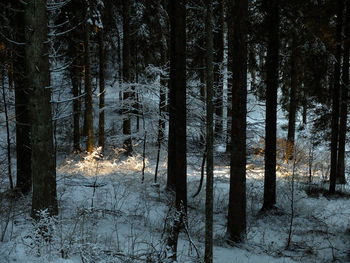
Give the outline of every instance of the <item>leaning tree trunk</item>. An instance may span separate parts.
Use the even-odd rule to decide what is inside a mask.
[[[206,10],[206,19],[205,23],[206,41],[206,139],[207,161],[206,172],[207,176],[206,189],[205,216],[205,253],[204,258],[206,263],[213,263],[213,171],[214,167],[213,156],[213,136],[214,138],[213,129],[213,89],[214,85],[213,58],[213,31],[212,27],[213,19],[213,9],[211,0],[205,0]]]
[[[278,78],[279,34],[279,0],[265,0],[266,11],[266,25],[269,29],[267,39],[266,77],[266,114],[265,137],[265,166],[264,189],[264,198],[263,209],[270,209],[275,205],[276,201],[276,130],[277,100]]]
[[[29,88],[30,96],[31,135],[32,147],[32,156],[31,161],[33,184],[32,209],[32,216],[36,218],[39,211],[47,209],[50,215],[58,214],[56,188],[56,167],[55,154],[53,145],[52,118],[50,100],[51,97],[49,64],[48,47],[48,41],[47,37],[48,33],[48,23],[46,5],[46,0],[31,0],[27,2],[25,12],[25,24],[26,50],[25,54],[27,77],[26,82]]]
[[[347,1],[346,3],[345,34],[346,40],[344,43],[343,66],[342,82],[341,89],[341,101],[339,135],[339,146],[338,150],[337,171],[337,183],[342,184],[346,184],[345,173],[345,147],[346,141],[347,121],[348,103],[349,81],[349,57],[350,41],[349,43],[350,35],[350,1]]]
[[[332,94],[332,110],[331,133],[331,158],[330,179],[329,194],[335,193],[336,180],[337,174],[337,156],[338,150],[339,116],[339,108],[340,86],[341,58],[342,48],[342,42],[343,6],[343,0],[337,0],[337,13],[336,36],[336,52],[335,57],[336,59],[334,69],[334,80]]]
[[[244,239],[246,231],[246,116],[247,112],[246,108],[247,98],[247,43],[248,21],[248,0],[230,1],[228,11],[229,15],[228,19],[229,27],[228,37],[229,45],[228,69],[232,72],[232,78],[229,79],[232,87],[232,115],[231,138],[230,186],[228,215],[227,234],[228,240],[232,242],[238,242]]]

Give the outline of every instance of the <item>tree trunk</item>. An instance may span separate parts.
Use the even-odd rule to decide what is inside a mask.
[[[20,45],[15,45],[13,55],[13,75],[15,90],[15,105],[16,127],[16,144],[17,166],[17,179],[16,186],[23,194],[27,194],[31,191],[32,185],[31,160],[31,151],[32,151],[30,135],[29,103],[28,89],[25,78],[26,67],[25,66],[25,47]],[[24,17],[22,12],[16,12],[11,20],[16,34],[15,41],[19,43],[25,43],[25,34]],[[21,9],[21,6],[15,6],[15,8]]]
[[[231,84],[229,80],[230,76],[228,79],[227,90],[227,125],[226,138],[226,152],[229,153],[230,153],[231,149],[232,149],[231,138],[232,118],[232,82]]]
[[[85,51],[84,55],[85,73],[85,100],[84,123],[84,135],[87,136],[86,145],[86,150],[88,153],[92,153],[94,145],[94,141],[93,118],[93,110],[92,91],[91,70],[90,37],[90,25],[85,21],[84,30],[84,41]]]
[[[202,108],[201,111],[202,112],[206,111],[205,110],[206,96],[206,74],[205,70],[200,70],[199,74],[200,84],[200,98],[202,103],[200,107]],[[200,118],[200,144],[201,146],[205,145],[205,136],[204,131],[206,126],[205,121],[205,119],[204,115],[201,115]],[[200,67],[204,69],[205,67],[206,69],[206,61],[205,57],[206,55],[203,51],[202,58],[200,61]]]
[[[4,107],[5,120],[6,124],[6,130],[7,148],[8,172],[8,176],[10,185],[10,189],[13,190],[14,188],[14,186],[12,176],[11,156],[11,143],[10,138],[9,119],[8,110],[5,87],[5,70],[1,70],[0,74],[1,82]],[[8,80],[9,82],[11,81],[9,80]]]
[[[264,198],[263,209],[270,209],[276,204],[276,129],[277,99],[278,80],[279,32],[279,0],[265,0],[266,9],[266,27],[269,28],[267,38],[267,47],[266,70],[266,115],[265,138],[265,167],[264,190]]]
[[[32,0],[27,2],[25,13],[25,17],[26,55],[25,54],[27,76],[26,83],[29,87],[30,93],[31,138],[32,144],[32,156],[31,160],[32,166],[33,185],[32,208],[32,216],[37,219],[37,212],[47,209],[50,215],[55,215],[58,213],[56,189],[56,167],[55,154],[53,144],[52,121],[51,108],[50,101],[51,97],[49,64],[48,47],[48,41],[47,37],[48,33],[48,23],[46,7],[46,0]]]
[[[160,75],[160,90],[159,111],[158,131],[157,144],[157,156],[155,174],[155,184],[157,181],[158,170],[160,158],[161,145],[164,140],[165,136],[165,123],[166,125],[164,113],[166,112],[166,93],[168,81],[164,75]],[[161,59],[163,68],[164,67],[166,66],[167,61],[166,44],[162,42]]]
[[[342,42],[343,6],[343,0],[337,0],[337,13],[336,36],[336,48],[334,72],[334,83],[332,93],[332,106],[331,137],[331,157],[330,180],[329,193],[331,194],[335,193],[336,180],[337,176],[337,161],[338,145],[339,123],[339,108],[340,86],[341,58],[342,48]]]
[[[99,131],[98,144],[102,149],[101,148],[103,154],[104,151],[105,145],[105,114],[104,110],[105,104],[105,62],[104,37],[103,30],[104,29],[100,28],[98,33],[99,35],[99,67],[99,86],[100,90],[99,99]]]
[[[186,7],[185,0],[169,1],[170,21],[170,26],[171,30],[170,37],[170,94],[169,117],[168,173],[168,186],[172,190],[175,182],[176,204],[177,215],[173,226],[172,233],[169,237],[168,244],[173,253],[169,256],[172,260],[176,260],[177,242],[178,233],[184,217],[186,216],[187,206],[187,170],[186,147]]]
[[[297,40],[293,39],[292,48],[291,61],[291,65],[290,94],[289,109],[288,128],[287,143],[286,156],[285,156],[287,160],[291,160],[293,157],[294,148],[295,134],[295,126],[296,118],[297,102],[296,97],[298,81],[297,70],[297,58],[296,41]],[[292,37],[295,38],[295,36]]]
[[[124,107],[123,112],[123,134],[126,138],[123,143],[123,147],[127,156],[131,155],[132,153],[131,127],[131,123],[130,110],[131,104],[130,100],[132,97],[129,90],[130,90],[129,84],[130,80],[130,28],[129,1],[127,0],[123,0],[123,81],[124,85],[123,100]]]
[[[342,184],[346,184],[345,175],[345,146],[346,142],[347,120],[348,105],[349,79],[349,56],[350,42],[349,44],[350,36],[350,1],[346,1],[345,32],[344,52],[343,59],[343,69],[341,91],[341,104],[340,115],[339,138],[338,158],[337,163],[337,183]]]
[[[118,68],[118,79],[119,91],[118,96],[119,94],[119,99],[121,102],[123,97],[122,94],[122,85],[123,81],[122,72],[122,64],[121,39],[120,33],[118,29],[118,27],[116,27],[117,43],[117,50]]]
[[[79,47],[77,43],[72,42],[71,45],[70,50],[74,50],[72,57],[73,60],[70,68],[70,72],[72,84],[72,92],[74,100],[73,101],[73,152],[79,152],[81,151],[80,144],[80,122],[81,100],[79,96],[80,96],[81,82],[81,67],[80,58],[75,57],[77,56],[77,55],[80,51]]]
[[[229,79],[232,89],[232,115],[231,138],[231,148],[230,177],[229,207],[228,212],[227,239],[231,242],[238,242],[244,239],[246,232],[246,116],[247,112],[246,108],[247,98],[247,43],[248,21],[248,0],[238,0],[236,1],[230,1],[228,8],[229,17],[228,18],[229,27],[228,38],[229,44],[228,70],[232,72],[232,78]]]
[[[206,192],[205,215],[205,254],[204,258],[206,263],[213,263],[213,171],[214,167],[213,158],[213,89],[214,85],[213,58],[213,34],[212,30],[213,16],[212,11],[213,13],[212,0],[205,0],[206,8],[206,19],[205,23],[206,39],[206,138],[207,160],[206,175],[207,173]]]
[[[166,111],[166,93],[168,81],[166,77],[167,76],[159,76],[161,77],[160,82],[160,92],[159,111],[159,115],[158,134],[159,140],[160,142],[164,140],[165,134],[165,116],[163,116]],[[165,67],[167,62],[166,47],[164,43],[162,46],[162,55],[161,53],[162,59],[162,66]]]
[[[216,53],[214,58],[215,62],[214,67],[214,80],[215,94],[216,92],[215,99],[215,113],[216,117],[215,122],[215,137],[223,137],[223,76],[221,72],[224,55],[224,0],[218,0],[213,13],[217,16],[216,27],[214,34],[214,49]]]

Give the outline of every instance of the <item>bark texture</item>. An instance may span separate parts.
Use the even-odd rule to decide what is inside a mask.
[[[174,189],[176,196],[175,207],[176,205],[176,212],[175,221],[168,241],[168,245],[172,251],[171,259],[176,261],[177,240],[180,229],[186,216],[187,198],[187,170],[186,147],[186,29],[186,0],[169,1],[170,21],[170,83],[169,126],[168,164],[168,180],[167,185],[169,189]]]
[[[228,35],[229,47],[228,70],[232,72],[232,78],[228,80],[232,90],[232,104],[231,143],[230,174],[230,185],[227,232],[227,239],[232,242],[238,242],[244,239],[246,231],[246,116],[247,112],[246,108],[247,96],[247,41],[248,19],[248,0],[229,1],[228,10],[228,15],[229,30]]]
[[[31,160],[32,166],[33,185],[32,208],[32,216],[36,219],[38,211],[47,209],[50,215],[58,214],[56,190],[56,169],[55,154],[53,145],[52,120],[50,100],[51,96],[48,49],[48,41],[47,37],[48,31],[48,22],[46,10],[46,0],[32,0],[27,2],[25,13],[25,19],[26,53],[25,57],[26,61],[27,81],[30,92],[31,139],[32,143],[32,156]]]
[[[338,144],[339,126],[340,86],[341,60],[342,48],[342,37],[343,15],[343,0],[336,0],[337,9],[337,13],[336,36],[336,47],[334,71],[334,80],[332,92],[332,110],[331,133],[331,157],[330,180],[329,193],[331,194],[335,193],[336,180],[337,176]]]
[[[269,28],[267,35],[267,46],[266,69],[266,115],[265,138],[265,166],[264,189],[264,198],[263,209],[270,209],[275,205],[276,201],[276,125],[277,103],[278,75],[279,53],[279,25],[280,21],[279,12],[279,0],[265,0],[266,14],[266,27]]]
[[[349,83],[349,59],[350,41],[349,43],[350,35],[350,1],[346,1],[346,6],[345,27],[344,31],[345,35],[344,49],[343,60],[343,67],[341,91],[341,99],[339,135],[339,142],[337,166],[337,183],[342,184],[346,184],[345,173],[345,146],[346,142],[347,122],[348,103]]]
[[[213,263],[213,171],[214,167],[213,152],[213,100],[214,76],[213,67],[213,31],[212,27],[213,21],[213,9],[211,0],[205,0],[206,10],[206,19],[205,23],[206,39],[206,141],[207,161],[206,172],[207,176],[206,189],[205,216],[205,254],[204,258],[206,263]]]
[[[25,47],[22,45],[14,45],[14,50],[12,58],[13,60],[13,77],[15,89],[15,104],[16,126],[16,144],[17,166],[17,179],[16,186],[23,194],[27,194],[31,191],[32,187],[31,160],[31,149],[30,128],[29,105],[29,91],[26,82],[26,78],[25,74],[26,70],[25,57]],[[24,24],[25,22],[23,13],[18,10],[24,9],[24,6],[12,1],[11,4],[13,8],[17,10],[11,18],[11,24],[15,30],[14,40],[19,43],[25,43],[25,29]]]

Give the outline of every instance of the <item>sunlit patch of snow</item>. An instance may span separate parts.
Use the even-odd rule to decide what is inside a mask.
[[[127,171],[130,172],[141,172],[143,167],[143,160],[142,155],[138,154],[128,157],[124,160],[120,160],[120,153],[123,151],[120,149],[116,149],[113,156],[104,158],[101,153],[101,148],[97,147],[91,154],[84,156],[82,161],[77,162],[73,160],[67,160],[66,163],[58,167],[58,171],[61,173],[75,174],[79,174],[85,177],[102,176],[110,175],[121,172],[124,173]],[[150,172],[150,169],[148,168],[149,162],[147,158],[145,158],[145,172]]]

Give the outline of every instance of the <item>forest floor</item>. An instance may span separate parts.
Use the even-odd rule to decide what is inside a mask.
[[[141,154],[125,160],[117,150],[103,159],[79,156],[63,158],[58,164],[57,173],[59,213],[58,218],[49,218],[43,211],[41,221],[35,222],[30,216],[30,197],[15,199],[9,197],[8,192],[2,191],[0,203],[0,262],[48,262],[52,263],[125,262],[157,262],[164,255],[167,234],[166,230],[171,218],[170,206],[172,197],[164,190],[166,178],[166,157],[164,152],[161,159],[158,184],[154,184],[155,159],[146,160],[145,178],[143,184],[141,179],[142,163]],[[247,166],[247,236],[245,242],[232,247],[225,242],[229,183],[229,167],[225,165],[227,157],[219,156],[216,160],[215,174],[214,219],[214,263],[316,262],[349,262],[350,240],[350,185],[342,186],[342,193],[334,196],[322,195],[327,186],[322,180],[321,176],[315,173],[312,184],[306,183],[307,179],[297,172],[292,177],[290,164],[280,164],[277,182],[277,208],[268,213],[260,213],[263,195],[263,170],[257,159]],[[197,197],[191,198],[199,186],[201,157],[189,157],[188,180],[188,215],[187,230],[180,234],[178,249],[178,262],[200,262],[204,252],[204,230],[205,186]],[[287,242],[290,228],[292,208],[294,212],[290,244],[287,249]]]

